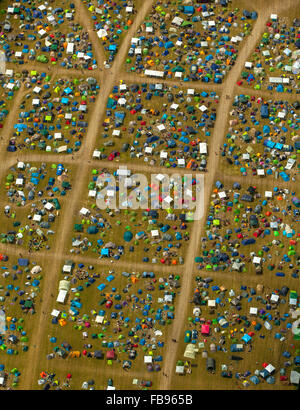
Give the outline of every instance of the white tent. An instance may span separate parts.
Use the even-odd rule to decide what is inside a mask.
[[[196,355],[196,354],[198,351],[198,350],[194,345],[190,343],[191,344],[187,344],[184,354],[185,359],[186,358],[195,359]]]
[[[184,374],[184,366],[176,366],[176,368],[175,373],[178,374]]]
[[[60,290],[58,296],[56,300],[56,302],[60,303],[64,303],[67,295],[67,291],[65,290]]]

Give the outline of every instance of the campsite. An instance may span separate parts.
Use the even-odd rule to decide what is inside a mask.
[[[31,252],[38,251],[42,249],[51,249],[55,235],[61,207],[67,205],[67,201],[65,197],[71,189],[72,171],[61,164],[50,164],[27,163],[20,161],[9,169],[1,189],[2,198],[1,227],[0,231],[1,243],[6,244],[15,244]]]
[[[0,364],[0,380],[3,379],[1,386],[9,386],[12,388],[17,388],[22,376],[23,369],[26,365],[26,357],[32,348],[32,336],[36,328],[37,318],[40,313],[40,301],[43,290],[43,283],[44,269],[33,260],[35,259],[30,259],[1,254],[0,268],[1,272],[0,299],[1,297],[0,324],[1,331],[0,338],[0,349],[1,353]]]
[[[4,128],[5,121],[13,105],[14,98],[21,86],[21,77],[20,73],[14,73],[14,70],[6,69],[5,72],[5,76],[1,76],[0,81],[1,92],[0,111],[0,130]]]
[[[78,364],[83,370],[88,366],[94,373],[100,365],[104,375],[123,375],[127,383],[133,379],[142,377],[150,379],[157,388],[157,375],[161,370],[163,362],[164,352],[168,338],[168,329],[176,313],[176,294],[180,288],[180,275],[156,274],[152,272],[110,270],[82,263],[75,263],[69,258],[62,267],[60,278],[57,288],[57,296],[54,295],[51,315],[47,317],[47,330],[48,338],[44,342],[46,356],[42,358],[42,363],[47,363],[50,369],[60,368],[63,361],[72,368]],[[42,364],[40,370],[46,369]]]
[[[97,68],[97,61],[93,53],[92,44],[90,41],[88,33],[81,25],[78,21],[79,15],[76,11],[75,4],[64,1],[60,2],[60,7],[49,7],[47,2],[39,1],[36,8],[35,3],[31,5],[26,2],[8,7],[7,10],[2,9],[2,18],[5,18],[1,40],[2,47],[5,52],[8,62],[11,62],[14,66],[21,65],[32,62],[36,62],[43,65],[50,64],[54,65],[58,64],[67,69],[75,69],[82,70],[86,69],[93,70]],[[62,8],[68,6],[67,10]]]
[[[279,92],[299,93],[299,77],[300,69],[299,67],[300,43],[298,35],[298,29],[300,22],[298,16],[292,17],[279,16],[273,12],[266,24],[265,30],[250,59],[245,64],[244,70],[241,74],[241,80],[238,81],[238,85],[246,85],[257,90],[267,90]]]
[[[299,168],[298,160],[299,146],[298,128],[299,118],[298,111],[299,107],[297,101],[290,102],[286,100],[281,100],[265,99],[259,97],[247,95],[236,95],[233,104],[230,114],[229,126],[221,154],[223,158],[223,167],[231,167],[235,173],[246,177],[250,175],[255,175],[260,178],[265,178],[269,179],[273,178],[286,182],[291,179],[294,180]]]
[[[39,73],[35,70],[28,72],[26,69],[23,73],[23,78],[24,86],[27,92],[20,104],[18,113],[13,127],[14,131],[10,136],[9,143],[6,151],[31,150],[44,151],[48,153],[71,154],[79,150],[81,146],[88,124],[89,114],[99,89],[96,79],[92,77],[84,78],[69,77],[61,78],[53,78],[45,72]]]
[[[129,169],[116,168],[115,170],[95,169],[90,169],[90,180],[86,192],[78,206],[71,241],[69,245],[68,252],[75,255],[80,254],[88,257],[99,258],[110,261],[117,261],[123,259],[153,265],[153,264],[180,265],[184,264],[184,255],[189,241],[191,228],[193,224],[193,212],[187,212],[183,209],[174,209],[170,196],[178,190],[176,182],[170,182],[170,192],[164,192],[155,199],[153,192],[157,194],[164,175],[159,173],[152,181],[149,175],[142,174],[148,180],[145,187],[139,185],[143,183],[138,176]],[[128,192],[128,198],[125,194],[119,195],[122,176]],[[160,205],[165,207],[162,209],[156,208]],[[116,177],[116,186],[113,185]],[[138,209],[134,208],[136,202]]]
[[[287,389],[289,384],[288,374],[296,367],[296,358],[299,354],[299,336],[293,334],[293,325],[297,316],[293,303],[293,281],[289,278],[285,280],[284,287],[278,278],[272,281],[272,286],[264,285],[264,280],[259,281],[247,278],[245,283],[242,278],[240,286],[236,279],[231,279],[229,275],[217,281],[209,277],[196,274],[193,278],[194,289],[190,296],[185,328],[185,334],[190,333],[190,337],[180,347],[176,368],[177,374],[174,378],[174,383],[184,386],[184,379],[189,377],[191,389],[202,389],[202,374],[205,374],[206,384],[210,390],[217,384],[222,389],[233,383],[236,389]]]
[[[95,390],[129,390],[135,398],[141,390],[160,391],[164,397],[179,390],[204,399],[204,392],[249,390],[296,391],[300,385],[299,215],[300,210],[299,173],[299,14],[300,0],[125,0],[24,0],[17,2],[2,0],[0,6],[0,391]]]
[[[233,66],[238,54],[238,50],[246,36],[250,34],[252,27],[252,23],[257,17],[257,13],[253,10],[244,13],[236,6],[238,2],[219,1],[219,4],[188,4],[180,0],[173,2],[169,1],[164,4],[160,1],[155,1],[149,14],[132,38],[126,61],[127,71],[132,71],[145,76],[167,78],[186,81],[196,81],[222,83],[225,75]]]
[[[121,0],[113,1],[92,0],[88,2],[84,1],[83,2],[89,13],[93,26],[96,31],[99,42],[104,51],[105,59],[103,62],[104,68],[109,68],[111,64],[114,60],[120,45],[129,28],[131,27],[134,21],[137,11],[142,4],[142,0],[136,0],[134,1],[130,0],[125,2]]]
[[[196,257],[195,261],[199,270],[232,272],[234,276],[247,272],[251,275],[261,275],[270,277],[279,276],[290,276],[297,280],[298,276],[297,248],[299,243],[299,234],[295,229],[299,220],[299,210],[297,204],[297,193],[286,188],[278,188],[275,182],[273,190],[266,182],[266,190],[259,189],[254,185],[246,185],[242,182],[230,182],[224,183],[218,179],[211,195],[211,200],[206,219],[206,235],[201,238],[201,245],[200,254]]]
[[[126,84],[122,81],[119,85],[114,86],[107,102],[106,116],[103,120],[97,146],[93,154],[93,158],[114,161],[134,162],[138,161],[167,168],[184,168],[202,171],[206,171],[208,157],[211,144],[210,139],[216,117],[216,112],[219,96],[214,92],[196,91],[192,88],[183,91],[176,86],[169,87],[163,84]]]

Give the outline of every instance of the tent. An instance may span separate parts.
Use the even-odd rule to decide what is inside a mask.
[[[201,324],[201,334],[205,335],[209,335],[210,331],[210,329],[209,325],[207,325],[203,324],[202,326]]]
[[[113,350],[109,350],[108,352],[107,350],[106,357],[107,359],[114,360],[116,357],[115,352]]]
[[[94,353],[94,358],[99,359],[103,359],[104,357],[104,356],[103,352],[99,350],[95,350]]]
[[[18,265],[21,266],[27,267],[29,264],[29,260],[25,258],[19,258],[18,261]]]
[[[176,366],[176,368],[175,373],[181,375],[185,374],[184,373],[184,366]]]
[[[215,360],[212,358],[207,357],[206,362],[206,370],[209,371],[214,371],[215,369]]]
[[[187,344],[184,354],[184,357],[187,358],[191,359],[195,359],[196,355],[196,351],[197,353],[198,349],[196,349],[194,345],[190,343],[191,344]]]
[[[124,234],[123,238],[125,242],[130,242],[132,240],[133,236],[132,232],[130,231],[126,231]]]

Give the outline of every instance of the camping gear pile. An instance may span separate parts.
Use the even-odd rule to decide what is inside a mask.
[[[184,2],[180,0],[174,2],[168,1],[164,3],[160,1],[155,2],[150,13],[132,39],[126,62],[127,70],[134,71],[149,76],[179,79],[186,81],[197,81],[221,83],[227,73],[234,64],[238,54],[238,50],[245,37],[250,34],[253,20],[257,18],[257,14],[253,12],[246,18],[238,8],[233,9],[230,1],[222,1],[217,4],[196,4],[192,1]]]
[[[37,251],[42,248],[49,249],[52,242],[51,238],[55,232],[57,218],[59,214],[64,197],[71,188],[70,179],[70,173],[68,169],[64,168],[63,164],[44,164],[26,163],[19,161],[16,165],[10,168],[5,181],[5,188],[2,188],[1,192],[6,201],[2,211],[2,218],[0,232],[0,239],[2,243],[15,244],[24,246],[30,251]]]
[[[267,177],[272,176],[287,181],[294,177],[299,171],[299,167],[298,158],[300,150],[300,141],[298,133],[300,118],[298,113],[300,105],[298,101],[292,102],[277,100],[265,100],[260,97],[242,95],[238,95],[234,98],[233,107],[230,113],[230,117],[228,133],[225,138],[225,142],[221,151],[221,155],[226,158],[226,167],[230,166],[237,172],[244,176],[251,175],[257,175],[261,177]]]
[[[99,86],[95,78],[91,77],[86,79],[68,78],[51,79],[46,73],[39,74],[35,71],[31,71],[25,79],[25,86],[29,90],[20,106],[14,129],[15,130],[9,142],[8,151],[15,151],[18,149],[27,149],[58,153],[65,153],[70,154],[80,149],[88,124],[88,115],[90,105],[94,103],[99,90]]]
[[[275,14],[271,14],[261,39],[250,59],[246,63],[241,75],[242,79],[238,81],[238,85],[248,85],[252,88],[280,92],[299,93],[300,58],[300,43],[299,32],[300,20],[296,18],[292,21],[286,17],[282,17]]]
[[[26,0],[21,3],[17,3],[13,5],[8,5],[6,12],[1,23],[1,38],[0,43],[5,53],[6,58],[8,62],[23,65],[21,64],[35,62],[54,65],[59,63],[62,68],[86,69],[93,70],[97,68],[97,62],[93,54],[92,47],[88,34],[79,23],[74,22],[79,16],[75,15],[75,3],[63,2],[59,4],[67,7],[65,10],[61,7],[51,7],[48,2],[40,2],[38,6]]]
[[[208,151],[212,129],[216,118],[216,107],[220,97],[214,92],[197,92],[193,88],[181,91],[175,86],[167,86],[161,83],[153,84],[138,84],[126,85],[121,81],[120,85],[113,88],[112,93],[109,97],[107,103],[106,117],[102,125],[101,133],[98,144],[99,149],[94,150],[93,158],[113,160],[117,159],[129,161],[138,159],[142,161],[167,167],[176,167],[196,169],[202,171],[206,170]]]
[[[177,290],[180,286],[180,275],[156,275],[152,272],[125,272],[103,269],[100,274],[92,265],[87,266],[83,263],[75,264],[71,259],[64,263],[62,270],[64,280],[60,282],[59,288],[64,286],[69,288],[67,297],[63,302],[58,300],[51,314],[52,327],[48,345],[49,351],[47,358],[50,360],[54,358],[78,358],[82,360],[87,358],[105,361],[108,366],[117,365],[127,370],[145,364],[145,368],[150,372],[160,370],[163,358],[162,351],[164,346],[167,326],[171,324],[174,317],[174,306]],[[85,279],[80,279],[85,272]]]
[[[156,209],[149,203],[154,201],[154,197],[150,198],[149,192],[158,191],[161,174],[157,174],[155,181],[148,180],[145,188],[139,186],[139,178],[128,169],[119,168],[112,174],[104,170],[92,169],[87,198],[80,203],[76,220],[74,224],[71,253],[89,254],[95,257],[108,258],[112,260],[118,260],[123,257],[130,260],[170,265],[183,264],[185,251],[190,237],[190,229],[193,218],[193,212],[183,209],[174,209],[173,200],[167,191],[158,196],[157,206],[165,206],[165,209]],[[119,195],[119,183],[124,171],[127,179],[128,198]],[[141,208],[136,209],[132,208],[133,199],[140,203]],[[175,181],[170,189],[172,197],[176,188]],[[116,186],[114,186],[113,178],[115,178]],[[96,205],[101,201],[100,208]],[[99,177],[102,181],[97,181]]]
[[[18,258],[15,263],[10,257],[8,261],[0,261],[0,296],[1,300],[0,319],[0,351],[1,363],[5,363],[6,355],[19,355],[23,352],[27,352],[29,348],[29,337],[28,332],[34,326],[31,322],[30,316],[35,314],[38,307],[38,299],[41,291],[42,277],[42,268],[36,263],[25,258]]]
[[[40,377],[37,382],[38,386],[42,386],[44,391],[45,390],[49,390],[53,387],[54,390],[65,390],[71,387],[72,385],[72,375],[71,373],[67,373],[63,382],[60,381],[59,377],[55,373],[51,373],[47,371],[41,371],[40,375],[38,376]]]
[[[195,360],[204,366],[203,361],[206,357],[206,370],[228,378],[234,377],[244,387],[261,383],[293,383],[297,385],[299,381],[299,331],[297,337],[292,330],[295,323],[299,322],[300,308],[298,293],[284,285],[280,289],[265,287],[259,283],[255,287],[243,285],[235,288],[227,287],[211,278],[204,278],[197,276],[193,295],[191,311],[188,318],[188,330],[186,330],[184,340],[186,347],[182,360],[177,363],[176,374],[187,374],[197,372],[192,369]],[[250,362],[250,369],[245,370],[243,359],[249,359],[250,354],[253,358]],[[277,343],[281,355],[275,359],[273,351],[277,351]],[[265,351],[263,355],[258,351]]]
[[[287,275],[298,279],[298,247],[300,234],[298,230],[299,212],[299,200],[295,193],[285,189],[275,188],[269,191],[263,191],[255,186],[243,187],[238,183],[224,186],[220,180],[215,182],[216,187],[213,191],[206,221],[206,237],[201,238],[201,246],[200,255],[194,259],[200,269],[219,271],[248,272],[259,274],[266,273],[283,277]]]
[[[12,368],[10,371],[6,370],[6,366],[4,364],[0,364],[0,388],[15,388],[18,386],[19,380],[21,373],[16,367]]]
[[[139,7],[143,3],[139,0],[138,1],[128,0],[130,1],[122,0],[113,1],[111,0],[93,0],[88,2],[82,0],[88,10],[92,15],[92,20],[99,39],[104,49],[105,55],[107,59],[104,63],[104,65],[107,69],[113,61],[118,51],[119,46],[124,36],[132,24],[136,13]]]

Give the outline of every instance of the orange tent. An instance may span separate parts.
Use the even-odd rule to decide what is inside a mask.
[[[80,355],[80,351],[71,351],[68,356],[68,357],[73,358],[79,358],[81,354]]]

